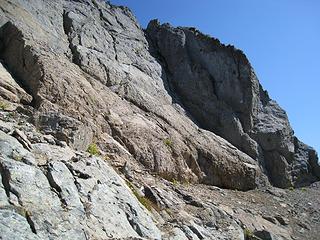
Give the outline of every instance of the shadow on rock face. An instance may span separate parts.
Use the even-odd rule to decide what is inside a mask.
[[[294,136],[285,111],[275,102],[269,98],[267,92],[263,90],[246,56],[240,51],[231,46],[222,45],[218,40],[205,35],[193,28],[179,27],[175,28],[167,24],[161,24],[156,20],[152,20],[147,27],[146,32],[150,47],[150,52],[159,62],[164,67],[162,77],[167,91],[185,110],[189,116],[198,126],[213,132],[224,138],[249,156],[258,161],[261,168],[268,176],[273,185],[285,188],[292,185],[309,184],[318,179],[318,168],[312,159],[312,153],[304,147],[294,144]]]

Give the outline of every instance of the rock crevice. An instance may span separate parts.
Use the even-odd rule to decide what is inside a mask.
[[[13,74],[19,81],[18,82],[32,97],[31,106],[40,106],[41,98],[38,93],[39,86],[41,82],[42,76],[42,72],[41,67],[36,56],[32,52],[32,46],[26,45],[23,34],[12,22],[8,21],[5,25],[1,26],[0,35],[0,40],[2,43],[2,49],[0,52],[0,57]]]
[[[285,111],[275,102],[261,86],[248,59],[242,51],[189,27],[176,27],[153,20],[144,31],[128,8],[113,5],[103,0],[36,0],[32,1],[14,0],[1,0],[0,5],[0,208],[0,238],[9,239],[185,239],[244,239],[244,229],[249,226],[254,234],[274,234],[283,239],[290,239],[291,230],[257,210],[250,212],[256,200],[267,212],[278,208],[286,215],[294,208],[284,203],[297,197],[294,191],[277,189],[272,186],[284,188],[306,186],[320,180],[320,169],[317,153],[295,136]],[[306,209],[317,216],[310,203]],[[271,198],[265,190],[276,191]],[[301,192],[301,195],[312,198],[312,194]],[[298,220],[291,216],[294,227]],[[17,209],[25,211],[20,214]]]

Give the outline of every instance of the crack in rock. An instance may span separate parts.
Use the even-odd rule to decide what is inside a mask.
[[[61,203],[61,205],[63,208],[67,207],[67,203],[65,199],[62,196],[62,190],[60,186],[56,183],[53,177],[51,172],[52,170],[52,164],[48,164],[50,165],[46,166],[46,174],[44,174],[47,178],[50,186],[55,190],[55,192],[59,198]]]
[[[82,179],[88,179],[93,178],[90,175],[79,170],[75,169],[74,168],[71,164],[64,162],[66,163],[64,163],[71,173],[72,175]]]
[[[10,200],[9,202],[10,206],[7,207],[9,208],[13,208],[16,213],[24,217],[28,223],[32,232],[36,234],[37,234],[37,232],[35,228],[35,225],[28,210],[23,207],[23,204],[21,200],[21,197],[18,191],[15,190],[10,184],[11,175],[9,170],[0,160],[0,172],[2,180],[2,184],[4,187],[8,199],[10,199],[10,193],[14,194],[17,198],[20,205],[21,206],[18,206],[14,205]]]
[[[31,220],[31,216],[29,212],[27,210],[26,212],[26,216],[25,216],[28,223],[30,227],[32,232],[36,234],[37,234],[37,232],[35,228],[35,225],[32,219]]]

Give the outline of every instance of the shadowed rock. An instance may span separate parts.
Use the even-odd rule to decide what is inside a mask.
[[[168,24],[161,24],[156,20],[152,20],[146,30],[153,54],[162,65],[165,70],[171,94],[182,104],[199,126],[215,133],[221,136],[260,163],[260,167],[265,170],[271,182],[277,187],[288,187],[294,185],[309,184],[317,178],[318,167],[314,166],[316,156],[308,148],[295,143],[294,136],[286,114],[275,101],[271,100],[261,86],[246,56],[239,50],[230,45],[226,46],[222,44],[218,40],[205,35],[193,28],[173,27]],[[296,176],[299,171],[300,178]]]

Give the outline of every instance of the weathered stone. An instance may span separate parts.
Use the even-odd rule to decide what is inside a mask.
[[[29,94],[26,93],[24,89],[22,89],[12,77],[10,73],[6,70],[2,63],[0,61],[0,96],[5,99],[12,102],[17,103],[22,103],[27,104],[31,102],[32,98]]]
[[[84,239],[89,236],[96,239],[135,237],[144,237],[154,239],[160,239],[161,235],[148,213],[132,194],[124,182],[103,160],[96,158],[73,158],[74,153],[67,157],[62,155],[62,149],[56,145],[56,149],[47,150],[55,146],[44,144],[36,144],[34,151],[38,154],[47,152],[49,161],[42,163],[41,169],[33,165],[28,165],[20,161],[13,160],[10,154],[12,150],[4,148],[6,142],[1,142],[0,146],[5,150],[0,153],[5,154],[5,158],[0,157],[1,182],[5,184],[0,189],[1,208],[8,205],[7,198],[17,197],[17,201],[10,203],[22,209],[25,214],[24,222],[16,215],[6,212],[6,216],[23,225],[25,221],[29,222],[29,227],[36,236],[42,239],[48,239],[54,237],[58,239]],[[0,223],[1,233],[4,238],[14,236],[13,232],[18,223],[9,221]],[[18,146],[14,149],[24,149],[15,138],[0,132],[3,140],[11,141],[11,146]],[[17,232],[17,237],[28,239],[30,234],[26,231],[25,233]],[[29,153],[34,160],[33,153]]]
[[[161,24],[156,20],[152,20],[146,30],[153,54],[163,66],[171,95],[176,97],[202,128],[209,130],[221,136],[259,162],[261,168],[265,169],[271,182],[278,187],[288,187],[293,184],[300,185],[302,181],[309,185],[318,174],[319,164],[314,160],[309,160],[313,154],[300,145],[294,143],[294,136],[285,111],[281,109],[277,103],[270,99],[260,85],[256,76],[249,62],[244,54],[232,46],[225,46],[216,39],[207,36],[192,28],[174,28],[168,24]],[[293,165],[295,170],[291,171]],[[301,152],[297,157],[297,152]]]
[[[68,145],[78,150],[86,150],[88,146],[92,141],[93,136],[92,129],[74,118],[68,117],[56,112],[49,112],[51,113],[41,114],[34,117],[34,121],[36,126],[47,134],[54,135],[58,140],[67,142]]]
[[[39,239],[40,240],[39,236],[32,232],[26,218],[18,214],[11,210],[7,210],[1,209],[0,212],[0,235],[1,239],[5,240],[9,240],[13,239],[22,240],[24,239],[29,240],[35,240]]]
[[[182,230],[179,228],[175,228],[171,230],[168,237],[169,240],[187,240],[190,238],[187,238],[187,237],[183,231],[184,230]]]
[[[136,237],[143,237],[155,239],[160,239],[161,235],[159,231],[155,226],[151,218],[133,196],[127,186],[126,188],[124,181],[109,167],[101,160],[97,158],[89,158],[81,161],[68,163],[67,166],[72,173],[76,178],[79,190],[80,198],[86,209],[86,215],[93,219],[88,223],[88,227],[98,232],[91,231],[92,237],[101,237],[101,236],[117,238],[121,238],[133,236]]]
[[[10,133],[8,132],[13,131],[13,125],[15,124],[8,122],[7,122],[0,120],[0,130],[6,133]]]
[[[283,238],[282,237],[278,237],[274,236],[269,232],[266,230],[262,230],[260,231],[256,231],[255,230],[254,235],[260,239],[265,240],[283,240]]]
[[[6,158],[7,159],[13,159],[16,161],[21,161],[26,163],[29,164],[35,165],[36,163],[35,159],[34,158],[30,152],[25,149],[21,143],[17,141],[17,139],[1,131],[0,132],[0,150],[1,156]]]
[[[12,136],[16,138],[23,146],[25,148],[29,151],[31,151],[32,147],[31,143],[28,139],[26,135],[21,131],[19,129],[15,129],[12,134]]]
[[[257,233],[257,236],[263,239],[292,239],[291,235],[291,231],[292,231],[290,228],[284,229],[268,220],[267,220],[260,216],[247,213],[240,209],[238,209],[236,214],[233,216],[235,217],[241,221],[243,225],[247,228],[253,233]],[[268,232],[264,232],[267,228]],[[260,236],[262,236],[267,236],[264,238]],[[272,237],[270,238],[267,237]]]
[[[282,216],[278,215],[275,216],[275,217],[281,225],[286,225],[284,226],[289,225],[289,220],[286,218]]]
[[[304,186],[320,179],[320,168],[316,152],[295,138],[286,114],[264,91],[245,55],[233,47],[224,45],[192,28],[176,28],[153,20],[144,32],[129,9],[115,6],[103,0],[33,0],[5,0],[0,2],[0,98],[10,105],[10,112],[0,111],[0,216],[0,239],[162,239],[244,239],[242,227],[247,226],[258,235],[273,239],[279,238],[290,239],[292,230],[285,219],[263,218],[251,209],[241,210],[227,206],[217,207],[211,195],[201,194],[201,185],[187,189],[194,183],[202,183],[230,189],[249,190],[271,184],[279,187]],[[144,187],[144,194],[129,189],[125,182],[105,160],[117,167],[125,166],[121,172],[136,185]],[[288,194],[284,191],[272,188],[278,208],[283,207]],[[92,142],[100,147],[100,158],[84,152]],[[261,199],[250,196],[249,205],[260,203]],[[229,190],[218,190],[219,197],[229,195]],[[16,138],[7,135],[16,128]],[[181,185],[190,186],[181,190]],[[149,204],[159,205],[150,208]],[[302,231],[314,231],[310,228]]]
[[[0,55],[14,76],[22,82],[24,87],[33,97],[33,105],[40,111],[33,116],[35,125],[47,134],[52,134],[59,140],[65,141],[70,146],[80,150],[85,150],[94,137],[99,137],[105,131],[124,147],[130,154],[124,157],[137,159],[149,169],[168,179],[176,179],[192,182],[204,182],[230,188],[246,190],[266,183],[255,160],[238,151],[214,134],[199,132],[197,125],[190,120],[182,107],[172,103],[172,96],[168,94],[164,72],[161,65],[149,54],[149,45],[144,33],[129,10],[125,8],[119,8],[100,1],[93,2],[71,1],[41,2],[37,6],[24,6],[23,2],[16,5],[5,4],[7,23],[3,25],[1,39],[3,47]],[[22,16],[15,16],[14,11],[20,11]],[[29,62],[27,66],[23,68],[23,61]],[[224,145],[224,150],[220,150],[220,145]],[[42,28],[51,30],[46,32]],[[60,37],[63,41],[56,41]],[[48,14],[48,9],[52,9]]]
[[[56,109],[61,107],[69,115],[78,111],[87,120],[91,114],[106,113],[117,112],[120,124],[113,126],[111,130],[133,154],[137,158],[149,168],[168,178],[181,178],[182,174],[174,173],[187,172],[184,176],[185,180],[201,181],[226,187],[244,189],[240,186],[233,186],[237,179],[230,184],[212,175],[222,171],[221,177],[230,172],[230,168],[220,169],[226,164],[217,164],[208,172],[204,172],[203,161],[210,163],[211,159],[202,159],[203,154],[191,153],[187,163],[185,156],[188,148],[203,152],[203,146],[196,143],[203,142],[201,134],[194,134],[196,127],[192,124],[178,111],[170,107],[171,99],[178,97],[192,114],[194,119],[203,127],[221,135],[253,158],[259,159],[262,168],[266,167],[270,180],[280,186],[288,186],[292,183],[291,174],[288,169],[293,155],[292,133],[285,114],[261,89],[248,61],[241,52],[231,47],[225,47],[216,40],[212,41],[194,29],[183,28],[175,29],[167,25],[160,26],[156,21],[152,22],[147,30],[153,46],[151,50],[161,52],[168,63],[169,70],[176,58],[182,58],[183,62],[178,69],[171,69],[173,76],[168,78],[162,68],[148,52],[148,43],[131,13],[127,10],[101,3],[90,3],[76,2],[63,4],[59,1],[37,5],[46,17],[48,5],[56,10],[48,15],[57,25],[48,32],[36,35],[32,31],[50,22],[33,15],[36,7],[29,7],[30,14],[26,22],[20,23],[12,12],[21,8],[7,3],[7,22],[2,28],[2,57],[8,66],[33,96],[35,105],[42,109]],[[57,123],[66,120],[68,127],[48,130],[78,149],[84,149],[91,141],[93,135],[87,133],[93,131],[84,123],[55,113],[39,115],[38,123],[40,127],[48,122]],[[164,139],[169,138],[163,130],[159,128],[152,132],[159,117],[166,121],[160,124],[166,128],[177,129],[177,132],[170,130],[170,134],[175,134],[175,151],[171,152],[159,147],[159,135]],[[147,109],[155,115],[143,118],[131,112],[131,108],[126,101],[121,102],[118,97],[108,90],[105,86],[135,105],[134,111],[143,112]],[[71,53],[73,62],[63,57],[58,59],[50,51],[40,58],[39,51],[44,53],[43,38],[54,49],[56,54],[65,53],[68,57]],[[193,99],[193,103],[200,105],[205,101],[209,104],[204,111],[209,117],[202,117],[194,111],[202,110],[184,102],[184,98]],[[175,50],[180,54],[171,56],[170,45],[162,46],[164,38],[168,38],[168,42],[178,39]],[[147,130],[148,134],[138,136],[129,130],[137,127],[143,131]],[[95,28],[82,28],[82,22],[95,22]],[[55,66],[71,69],[68,73],[54,71]],[[200,96],[194,84],[199,81],[203,82]],[[197,140],[185,144],[186,138],[191,133]],[[248,189],[257,186],[256,179],[251,178]],[[106,125],[99,114],[95,119],[100,124]],[[54,40],[59,34],[64,41],[59,44]],[[40,46],[37,51],[27,46],[27,41],[31,45]],[[30,65],[24,69],[20,66],[27,59]],[[221,58],[229,59],[229,64],[218,62]],[[272,169],[278,169],[285,177],[278,179],[278,172]],[[78,65],[87,75],[83,76],[74,63]],[[185,79],[185,83],[179,82],[175,83],[176,78]],[[312,169],[317,169],[317,163],[312,160]],[[77,97],[79,101],[70,101],[70,96]],[[52,83],[52,76],[62,82]],[[130,35],[120,35],[119,31],[126,31]],[[137,41],[135,45],[127,44],[133,39]],[[114,124],[110,113],[108,124]],[[190,125],[189,130],[184,129],[180,125]],[[272,133],[282,131],[280,138]],[[60,21],[55,17],[62,13],[63,17]],[[91,14],[82,15],[86,8]],[[140,147],[141,137],[146,144]],[[165,166],[159,159],[167,159]],[[237,86],[236,95],[231,85]],[[270,137],[274,139],[269,143],[265,140]],[[56,99],[52,98],[53,93],[60,97]],[[15,55],[20,56],[15,60],[10,56]],[[15,38],[26,41],[10,41]],[[106,92],[96,94],[98,89]],[[106,96],[110,103],[104,104]],[[217,54],[211,54],[212,50],[217,50]],[[210,155],[213,148],[209,143]],[[69,96],[64,95],[68,88]],[[189,75],[180,77],[180,73]],[[227,161],[232,162],[230,155]],[[308,176],[315,174],[309,171]],[[110,105],[116,101],[118,105]],[[207,87],[212,85],[212,91]],[[217,138],[213,134],[210,138]],[[43,84],[39,85],[40,78]],[[215,67],[209,68],[210,64]],[[234,69],[235,73],[228,68]]]
[[[36,144],[33,144],[33,148],[32,152],[34,155],[36,159],[38,165],[45,165],[50,162],[55,160],[64,161],[68,161],[74,157],[76,156],[74,152],[71,148],[67,146],[63,147],[49,145],[47,144],[40,143]]]
[[[2,184],[1,183],[0,185],[0,208],[2,208],[7,205],[8,205],[8,201],[6,193],[6,190]],[[2,183],[2,172],[0,175],[0,182]]]

